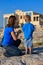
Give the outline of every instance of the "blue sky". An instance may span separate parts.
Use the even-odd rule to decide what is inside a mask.
[[[42,13],[43,15],[43,0],[0,0],[0,27],[2,27],[3,23],[3,14],[12,13],[14,13],[16,9],[17,10],[20,9],[18,10],[29,11],[34,11],[40,13]]]

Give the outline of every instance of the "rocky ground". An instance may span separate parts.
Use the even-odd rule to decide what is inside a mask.
[[[0,47],[0,65],[43,65],[43,46],[39,46],[41,47],[33,48],[33,54],[32,55],[28,54],[27,55],[17,56],[5,57],[3,54],[5,51],[6,50]],[[23,52],[24,52],[24,51],[23,50]]]
[[[30,54],[27,54],[28,55],[16,56],[13,54],[12,56],[9,57],[7,57],[4,55],[5,49],[1,47],[0,47],[0,65],[43,65],[43,46],[40,46],[40,47],[35,47],[35,48],[33,48],[33,54],[31,55]],[[42,31],[40,31],[40,34],[38,29],[38,34],[37,37],[35,37],[33,41],[35,40],[38,41],[39,40],[39,43],[40,41],[43,41],[43,32]],[[18,54],[19,55],[19,52],[18,51],[21,51],[15,48],[13,49],[10,48],[8,50],[11,52],[11,51],[14,51],[14,52],[16,55]],[[21,38],[20,38],[23,42],[22,33],[20,35]],[[34,33],[35,35],[33,37],[36,35],[36,33]],[[22,51],[24,53],[25,51]],[[42,38],[40,38],[42,36]],[[16,51],[14,49],[16,49]],[[41,33],[41,36],[40,36]],[[22,48],[22,45],[21,45]],[[41,30],[41,29],[40,29]],[[0,37],[1,37],[1,36]],[[40,37],[39,36],[40,36]],[[0,39],[1,40],[1,39]],[[11,53],[10,54],[11,54]]]

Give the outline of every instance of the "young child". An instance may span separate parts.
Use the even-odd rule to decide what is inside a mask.
[[[26,52],[27,55],[29,49],[30,55],[32,52],[32,39],[33,39],[32,35],[35,29],[34,25],[31,23],[30,24],[31,18],[29,15],[25,15],[25,17],[24,18],[26,23],[22,26],[22,30],[24,34],[24,45]]]

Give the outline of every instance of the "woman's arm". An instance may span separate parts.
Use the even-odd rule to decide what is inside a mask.
[[[17,38],[13,31],[12,30],[11,35],[16,42]]]

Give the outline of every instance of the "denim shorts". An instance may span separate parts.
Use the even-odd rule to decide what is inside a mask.
[[[32,46],[32,39],[27,39],[29,40],[25,39],[24,42],[24,47],[31,48]]]

